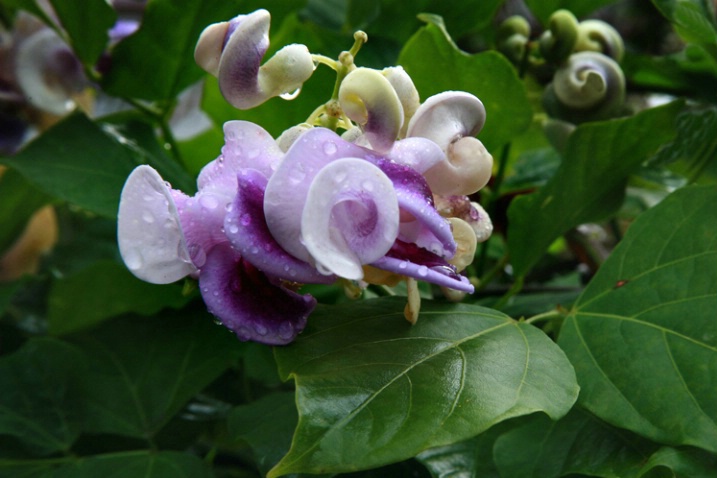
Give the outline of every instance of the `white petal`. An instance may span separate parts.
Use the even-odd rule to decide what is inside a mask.
[[[358,280],[363,277],[362,265],[373,262],[384,256],[393,244],[398,233],[399,215],[398,200],[391,181],[380,169],[364,160],[356,158],[342,158],[324,167],[316,176],[310,187],[301,222],[302,240],[318,266],[347,279]]]
[[[118,242],[121,255],[128,269],[137,277],[150,283],[163,284],[174,282],[197,271],[191,260],[179,220],[179,216],[169,188],[155,169],[145,165],[136,168],[129,176],[122,191],[118,216]]]

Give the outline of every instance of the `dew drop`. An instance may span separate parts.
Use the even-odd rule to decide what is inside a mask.
[[[407,263],[405,260],[398,265],[399,269],[401,269],[403,270],[407,268]]]
[[[419,267],[417,272],[419,276],[424,277],[428,275],[428,267],[424,265],[423,265]]]
[[[229,233],[233,234],[237,234],[239,230],[238,226],[237,226],[233,224],[229,228]]]
[[[204,208],[212,210],[217,208],[219,204],[218,200],[213,196],[205,195],[204,195],[200,197],[200,203]]]
[[[250,248],[250,253],[253,254],[257,254],[259,251],[258,247],[254,246]]]
[[[334,155],[337,151],[337,147],[335,143],[331,141],[329,141],[324,144],[323,149],[324,153],[328,155]]]
[[[341,171],[334,176],[334,181],[337,185],[338,184],[346,180],[347,176],[347,173],[342,171]]]
[[[143,201],[149,202],[153,200],[154,198],[155,197],[149,194],[147,194],[143,195]]]
[[[255,326],[255,330],[257,334],[261,336],[265,336],[268,332],[268,330],[264,325],[260,324],[256,324]]]
[[[225,205],[225,209],[227,212],[231,212],[233,210],[233,206],[232,203],[228,203]]]
[[[291,323],[289,322],[283,322],[280,326],[278,331],[278,335],[283,339],[291,339],[294,334],[294,329]]]
[[[149,224],[154,223],[155,219],[154,215],[149,211],[145,210],[142,214],[142,218],[145,222]]]
[[[364,182],[363,180],[362,187],[363,189],[370,192],[373,191],[374,187],[374,186],[373,182],[366,180]]]
[[[290,180],[294,185],[298,184],[303,181],[306,175],[305,172],[298,168],[293,168],[289,173],[289,178]]]
[[[137,270],[141,268],[143,264],[143,260],[140,251],[136,249],[131,249],[125,252],[122,257],[127,267],[131,270]]]
[[[288,100],[292,100],[296,98],[300,93],[302,88],[298,88],[294,91],[289,93],[284,93],[279,95],[281,99]]]

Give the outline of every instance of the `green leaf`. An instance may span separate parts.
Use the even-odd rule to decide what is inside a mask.
[[[42,191],[107,217],[116,217],[120,193],[127,176],[138,163],[129,151],[108,135],[97,125],[82,115],[76,114],[64,120],[31,143],[17,155],[3,160],[18,171],[31,183]]]
[[[512,263],[516,276],[524,276],[545,252],[553,241],[573,227],[588,222],[599,220],[618,210],[623,202],[627,178],[662,145],[669,142],[674,136],[674,119],[682,104],[676,102],[659,108],[649,109],[633,117],[581,125],[570,135],[562,163],[556,173],[547,184],[536,193],[519,197],[512,201],[509,212],[508,244]]]
[[[206,312],[191,311],[182,313],[167,314],[152,318],[144,317],[127,317],[103,324],[101,328],[73,340],[88,354],[92,367],[83,377],[87,386],[87,414],[84,429],[90,433],[105,433],[150,439],[175,415],[188,400],[214,380],[237,358],[239,348],[236,338],[224,328],[217,326]]]
[[[282,392],[269,395],[249,404],[234,408],[230,414],[228,424],[229,432],[233,439],[246,441],[252,449],[257,466],[264,477],[289,449],[291,445],[292,436],[298,420],[294,392]]]
[[[717,373],[717,324],[714,305],[717,297],[717,231],[714,226],[717,222],[717,189],[711,186],[683,188],[670,195],[660,204],[639,216],[616,249],[587,287],[562,327],[559,342],[573,363],[582,389],[579,403],[605,421],[665,444],[695,446],[717,453],[717,406],[715,380]]]
[[[502,478],[555,478],[575,474],[580,474],[601,477],[619,477],[623,478],[636,477],[642,465],[659,446],[637,436],[609,426],[577,407],[556,423],[544,415],[537,414],[529,417],[517,426],[501,435],[496,441],[493,450],[493,456]]]
[[[153,315],[165,307],[180,308],[186,304],[190,298],[182,295],[182,284],[159,285],[146,283],[134,277],[125,266],[112,261],[100,261],[87,268],[71,276],[59,279],[54,282],[49,293],[48,327],[51,334],[64,334],[94,325],[104,320],[124,313],[133,312],[143,315]]]
[[[36,189],[30,184],[13,168],[0,175],[0,223],[2,227],[0,231],[0,256],[17,238],[22,232],[33,213],[49,202],[49,197]]]
[[[652,2],[663,15],[673,24],[680,35],[685,39],[692,42],[713,44],[717,43],[717,25],[715,21],[714,6],[707,0],[652,0]]]
[[[462,90],[476,95],[483,103],[486,109],[486,124],[478,137],[491,152],[508,141],[529,127],[532,117],[532,113],[523,83],[519,79],[512,65],[502,55],[491,51],[473,55],[469,55],[459,50],[447,35],[446,30],[436,23],[430,23],[418,31],[406,44],[401,52],[398,61],[411,76],[423,100],[437,93],[448,90]]]
[[[51,0],[51,4],[70,40],[71,45],[75,53],[84,64],[92,66],[103,51],[108,41],[108,30],[114,25],[116,14],[110,5],[104,0],[85,0],[81,2],[61,0]]]
[[[549,19],[553,12],[559,9],[567,9],[574,13],[576,17],[582,17],[604,6],[617,2],[617,0],[526,0],[526,4],[543,25],[547,25]]]
[[[75,458],[63,460],[48,460],[22,461],[0,460],[0,476],[19,478],[92,478],[101,477],[124,478],[210,478],[214,476],[211,471],[201,459],[193,455],[172,451],[153,452],[149,451],[131,451],[98,455],[82,458]],[[71,463],[62,464],[66,461]]]
[[[140,29],[116,45],[112,52],[112,67],[103,79],[102,85],[104,90],[113,95],[151,100],[170,100],[176,98],[177,94],[204,76],[204,72],[195,64],[193,53],[198,39],[204,28],[213,23],[227,21],[243,11],[239,1],[213,0],[187,0],[180,2],[169,0],[154,0],[147,3]]]
[[[705,169],[712,163],[717,162],[717,137],[713,134],[717,129],[717,107],[692,107],[681,113],[677,118],[676,125],[677,135],[674,141],[658,152],[652,163],[659,165],[671,165],[674,169],[683,168],[685,175],[692,179],[698,178]],[[679,162],[683,164],[673,164]]]
[[[511,421],[508,420],[469,440],[427,450],[421,453],[416,457],[431,473],[434,478],[455,478],[460,477],[501,478],[499,473],[493,461],[493,444],[502,431],[502,426]]]
[[[717,469],[717,456],[709,454],[699,449],[677,449],[669,447],[664,447],[656,452],[647,462],[642,469],[641,477],[655,477],[655,478],[666,475],[660,472],[664,469],[670,470],[668,476],[682,478],[713,478]]]
[[[293,377],[296,384],[299,421],[290,452],[268,474],[273,477],[292,472],[337,472],[373,467],[409,458],[426,449],[466,439],[505,419],[541,410],[555,419],[568,412],[577,395],[572,368],[555,344],[543,333],[528,324],[517,322],[496,311],[475,306],[424,302],[418,324],[412,327],[403,318],[404,299],[386,298],[317,309],[303,334],[289,347],[274,349],[281,374],[285,379]]]
[[[81,398],[75,374],[85,366],[82,354],[72,346],[53,339],[34,339],[29,341],[18,351],[0,360],[0,411],[0,436],[12,437],[18,441],[26,452],[36,455],[43,456],[62,451],[67,452],[80,433],[82,417],[75,403]]]

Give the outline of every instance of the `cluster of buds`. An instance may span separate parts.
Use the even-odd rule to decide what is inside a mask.
[[[623,114],[625,107],[625,77],[619,65],[624,53],[624,45],[620,34],[610,25],[600,20],[586,20],[579,22],[572,13],[566,10],[558,10],[551,15],[547,29],[534,41],[530,41],[531,29],[527,20],[519,16],[510,17],[503,22],[498,31],[497,43],[498,49],[514,62],[523,68],[532,69],[538,77],[549,75],[551,80],[544,91],[543,106],[550,119],[546,124],[546,133],[558,141],[573,129],[574,125],[587,121],[603,120]]]
[[[208,309],[241,339],[271,344],[288,344],[300,333],[317,301],[299,292],[301,284],[327,284],[339,281],[354,292],[370,284],[393,285],[404,279],[408,287],[407,319],[415,323],[420,308],[417,280],[430,282],[459,295],[473,292],[473,284],[460,272],[473,260],[477,243],[488,238],[493,228],[485,211],[467,197],[485,186],[491,175],[493,159],[476,136],[483,127],[486,112],[479,98],[464,92],[448,91],[421,101],[410,76],[399,66],[379,70],[357,67],[353,59],[367,38],[364,32],[355,33],[355,45],[336,60],[310,53],[304,45],[288,45],[262,64],[269,42],[270,13],[262,9],[206,28],[194,50],[197,63],[218,78],[221,91],[228,102],[241,109],[254,107],[273,97],[292,98],[318,65],[327,65],[338,72],[333,98],[313,111],[305,122],[291,128],[275,139],[260,126],[246,121],[228,121],[224,126],[225,144],[218,158],[205,165],[198,178],[198,192],[192,197],[172,188],[150,166],[140,166],[129,176],[121,196],[118,224],[118,242],[125,264],[138,278],[155,283],[170,283],[188,276],[195,278]]]

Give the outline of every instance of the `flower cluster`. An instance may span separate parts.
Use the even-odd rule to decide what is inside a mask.
[[[198,178],[198,192],[192,197],[170,187],[151,166],[140,166],[130,175],[122,192],[119,211],[118,243],[126,265],[138,278],[155,283],[169,283],[188,276],[198,279],[199,289],[208,309],[241,339],[273,344],[287,344],[303,329],[316,301],[312,296],[299,294],[300,284],[325,284],[340,280],[355,287],[369,283],[392,284],[405,278],[409,286],[408,320],[415,321],[418,314],[416,280],[427,281],[453,291],[472,293],[473,285],[460,273],[473,259],[477,242],[488,238],[493,227],[484,210],[467,197],[484,187],[491,175],[492,158],[476,137],[485,120],[485,108],[475,96],[462,92],[444,92],[421,102],[409,75],[399,66],[381,71],[356,67],[352,61],[366,35],[358,32],[355,46],[336,61],[310,53],[304,45],[289,45],[261,64],[268,45],[269,14],[264,9],[207,28],[200,38],[195,54],[198,64],[217,76],[224,97],[237,108],[251,108],[270,98],[293,92],[311,75],[317,62],[336,69],[338,87],[333,99],[318,108],[305,123],[289,129],[276,140],[260,126],[246,121],[231,121],[224,124],[225,143],[220,156],[202,169]]]

